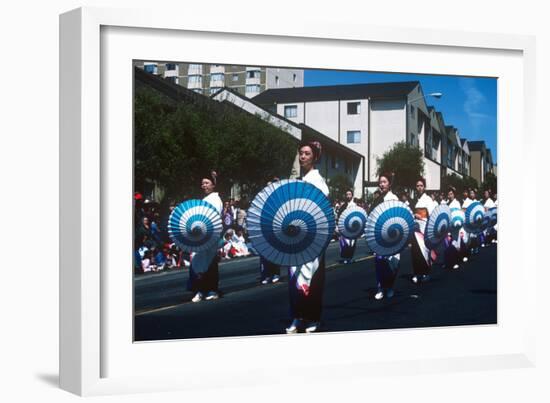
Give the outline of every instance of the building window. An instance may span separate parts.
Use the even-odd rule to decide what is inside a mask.
[[[232,81],[235,82],[239,80],[239,75],[237,74],[233,74],[232,77]]]
[[[256,85],[255,84],[251,85],[246,85],[246,93],[249,94],[256,94],[260,92],[260,85]]]
[[[250,70],[252,71],[247,71],[247,78],[251,78],[249,79],[256,78],[260,78],[260,71],[256,70]]]
[[[213,73],[215,74],[211,74],[211,81],[223,81],[224,79],[224,74],[222,73]]]
[[[359,144],[361,141],[360,142],[361,132],[359,131],[347,131],[347,144]]]
[[[176,76],[170,76],[172,77],[167,77],[166,80],[174,84],[178,84],[178,81]]]
[[[293,77],[293,82],[295,83],[297,80],[297,76],[294,72]]]
[[[147,64],[143,66],[145,67],[144,68],[145,72],[152,74],[156,74],[157,66],[153,64]]]
[[[355,115],[360,114],[360,102],[348,102],[347,105],[347,114],[350,115]]]
[[[453,168],[454,170],[454,163],[453,165],[454,158],[453,154],[455,153],[454,148],[451,144],[448,148],[447,162],[447,166]]]
[[[176,64],[174,63],[167,63],[166,65],[166,69],[167,71],[171,71],[176,70]]]
[[[212,95],[219,91],[222,88],[220,87],[211,87],[210,90],[210,95]]]
[[[424,149],[425,155],[427,158],[434,159],[433,156],[432,152],[433,148],[432,133],[430,126],[428,129],[425,134],[425,140]]]
[[[200,85],[202,81],[202,76],[198,75],[188,76],[188,84],[193,84],[198,85],[196,84]]]
[[[293,118],[297,117],[297,105],[290,105],[284,107],[284,117],[287,118]]]
[[[279,85],[279,76],[275,76],[275,80],[277,88]]]

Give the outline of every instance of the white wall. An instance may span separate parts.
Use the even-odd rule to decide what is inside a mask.
[[[305,105],[305,124],[311,127],[338,142],[338,101],[326,101],[324,102],[307,102]]]
[[[438,164],[424,157],[425,170],[426,188],[434,190],[435,189],[440,189],[441,185],[441,166]]]
[[[382,157],[383,153],[393,146],[397,142],[406,140],[406,115],[405,102],[402,100],[390,100],[386,101],[378,100],[373,100],[371,103],[371,126],[370,143],[371,147],[370,164],[370,174],[369,181],[377,181],[376,173],[377,165],[376,158]]]
[[[364,195],[362,195],[364,180],[367,178],[364,178],[363,173],[364,173],[365,165],[366,158],[362,159],[361,159],[356,171],[355,170],[354,192],[354,197],[359,198],[360,198]]]
[[[425,145],[425,139],[427,134],[426,133],[427,129],[427,125],[426,121],[423,120],[421,128],[418,134],[418,138],[419,144],[418,144],[424,155]],[[416,125],[419,123],[415,123]]]

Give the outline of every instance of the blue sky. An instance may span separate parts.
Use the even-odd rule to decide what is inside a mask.
[[[496,161],[497,153],[497,80],[493,78],[485,78],[453,76],[446,76],[388,73],[379,73],[344,71],[316,70],[305,70],[304,77],[304,86],[311,86],[400,81],[419,81],[425,94],[437,92],[442,92],[443,96],[439,99],[432,97],[426,97],[427,104],[435,107],[438,111],[442,112],[446,125],[452,125],[458,128],[461,137],[470,140],[484,140]]]

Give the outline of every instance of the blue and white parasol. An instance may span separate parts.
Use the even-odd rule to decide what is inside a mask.
[[[438,205],[433,210],[428,219],[424,233],[425,240],[431,245],[437,245],[442,242],[449,232],[451,225],[451,209],[446,205]]]
[[[354,205],[347,208],[344,211],[340,216],[338,222],[338,229],[341,234],[345,237],[349,239],[356,239],[360,237],[364,232],[365,225],[367,220],[367,214],[364,209],[358,206]]]
[[[497,223],[497,209],[496,207],[494,208],[489,209],[490,217],[490,222],[489,226],[492,227],[494,227]]]
[[[465,212],[465,216],[464,227],[465,231],[472,234],[478,234],[483,231],[483,220],[485,213],[484,208],[479,201],[475,201],[469,205]]]
[[[272,183],[257,194],[247,212],[247,221],[249,237],[254,247],[260,255],[272,263],[285,266],[297,266],[311,261],[320,256],[328,245],[333,235],[335,228],[335,219],[333,209],[328,199],[318,188],[311,184],[300,180],[290,179]]]
[[[172,212],[168,221],[168,232],[171,239],[183,250],[190,252],[197,252],[208,249],[215,245],[220,239],[222,228],[221,216],[214,206],[203,200],[192,199],[184,202],[178,205]]]
[[[458,208],[452,208],[451,211],[451,227],[457,230],[463,226],[464,225],[465,217],[464,211]]]
[[[370,249],[380,256],[390,256],[398,253],[405,248],[410,237],[414,230],[415,223],[412,211],[403,203],[399,201],[386,201],[375,207],[373,211],[369,214],[365,228],[366,240]]]

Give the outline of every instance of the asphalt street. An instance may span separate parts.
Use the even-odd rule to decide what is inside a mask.
[[[395,295],[392,299],[375,300],[376,287],[373,257],[368,255],[365,241],[360,239],[355,256],[357,262],[347,265],[339,264],[338,243],[329,244],[326,255],[327,271],[323,308],[322,332],[340,331],[492,324],[497,323],[497,246],[493,244],[480,250],[479,254],[456,270],[443,269],[440,265],[433,265],[431,281],[414,285],[410,280],[412,273],[409,249],[401,253],[401,266],[395,286]],[[281,334],[289,323],[288,285],[286,281],[286,272],[282,273],[282,281],[276,284],[259,285],[259,264],[257,256],[221,262],[220,267],[220,288],[223,293],[219,300],[191,303],[192,294],[185,290],[188,270],[135,276],[135,305],[134,330],[135,341],[139,341],[238,336]]]

